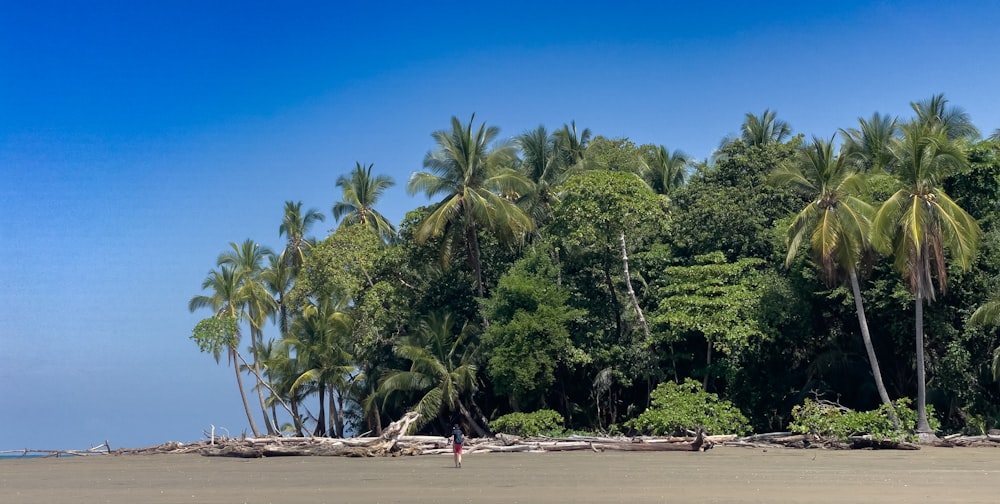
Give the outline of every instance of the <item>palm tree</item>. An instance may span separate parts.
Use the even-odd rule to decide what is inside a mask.
[[[999,128],[995,130],[995,131],[989,138],[988,136],[988,140],[996,142],[1000,142],[1000,128]]]
[[[815,261],[828,285],[834,283],[842,272],[846,272],[852,290],[858,319],[864,344],[880,398],[890,412],[898,428],[898,421],[884,384],[872,342],[862,300],[857,271],[859,262],[870,249],[871,218],[875,209],[858,197],[863,191],[864,177],[855,171],[845,155],[835,156],[833,142],[814,138],[812,144],[800,150],[795,162],[779,167],[772,176],[772,184],[789,185],[810,197],[808,205],[796,215],[788,229],[787,236],[788,251],[785,266],[790,266],[804,238],[808,235]]]
[[[898,131],[898,124],[896,119],[875,112],[868,121],[859,117],[859,128],[841,129],[840,132],[844,142],[841,156],[846,156],[856,163],[859,171],[880,173],[888,170],[892,161],[891,145],[895,138]]]
[[[666,195],[684,184],[688,167],[691,163],[691,158],[679,150],[670,151],[664,145],[659,145],[653,150],[649,159],[643,159],[645,171],[643,175],[647,182],[658,194]]]
[[[235,268],[229,265],[222,265],[217,269],[211,270],[202,284],[202,289],[211,289],[211,295],[199,295],[192,297],[189,303],[189,311],[193,312],[198,309],[206,307],[211,308],[216,318],[229,318],[236,319],[243,302],[240,291],[241,275]],[[227,346],[227,362],[233,365],[235,371],[237,384],[252,433],[256,437],[260,436],[259,432],[250,409],[242,379],[242,375],[237,355],[240,336],[237,326],[235,344]],[[218,363],[220,356],[217,352],[214,356]]]
[[[342,199],[333,206],[332,212],[335,219],[345,224],[363,223],[372,227],[387,242],[393,241],[395,234],[395,228],[384,216],[374,209],[374,206],[387,189],[396,183],[391,178],[384,175],[372,176],[373,163],[366,167],[358,162],[349,177],[342,174],[336,181],[336,186],[342,189]]]
[[[323,436],[333,434],[343,436],[342,410],[339,414],[334,401],[334,391],[353,370],[352,359],[344,343],[346,335],[350,335],[350,317],[344,310],[345,304],[331,297],[306,306],[301,317],[293,324],[292,335],[284,340],[284,344],[296,349],[296,357],[303,369],[291,386],[292,393],[296,393],[303,385],[310,384],[319,395],[319,410],[314,435]],[[330,424],[336,424],[336,428],[327,431],[325,401],[328,395],[330,399]]]
[[[556,143],[555,147],[561,163],[565,170],[570,171],[578,171],[582,169],[584,165],[585,153],[591,138],[591,132],[589,128],[585,128],[581,131],[578,131],[574,120],[568,125],[564,125],[562,129],[558,130],[553,133]]]
[[[321,222],[325,219],[324,215],[315,209],[310,209],[303,215],[302,210],[302,202],[286,201],[282,223],[279,227],[279,236],[287,236],[287,244],[283,255],[288,264],[296,271],[301,267],[309,250],[314,243],[305,237],[309,229],[315,222]]]
[[[768,110],[766,109],[761,116],[756,116],[751,113],[745,114],[745,120],[741,128],[741,138],[743,142],[750,146],[760,146],[775,143],[781,143],[791,135],[791,128],[785,121],[777,119],[775,111]]]
[[[451,314],[432,313],[422,320],[415,334],[400,339],[392,350],[396,355],[411,362],[409,369],[392,371],[379,384],[380,395],[386,398],[397,392],[417,393],[420,397],[412,410],[420,414],[417,424],[418,429],[433,420],[438,420],[440,428],[448,428],[450,414],[457,414],[481,436],[486,435],[485,431],[473,417],[463,401],[476,391],[477,367],[474,363],[474,348],[468,342],[478,329],[467,322],[458,329]]]
[[[969,324],[973,326],[1000,326],[1000,296],[994,296],[994,297],[976,309],[969,319]],[[991,365],[992,375],[995,381],[1000,381],[1000,346],[994,349]]]
[[[883,203],[873,222],[873,244],[883,253],[893,255],[895,267],[906,278],[915,297],[915,316],[918,420],[916,432],[934,435],[927,420],[924,355],[923,310],[924,300],[933,301],[935,296],[934,279],[943,293],[947,288],[946,249],[950,250],[950,259],[966,270],[976,253],[981,232],[975,220],[946,194],[942,187],[944,179],[967,165],[967,158],[961,145],[949,139],[947,130],[939,124],[917,121],[901,126],[902,138],[893,144],[894,172],[903,186]]]
[[[239,287],[240,297],[245,308],[240,310],[240,317],[250,322],[252,365],[259,382],[261,380],[260,357],[260,349],[263,344],[263,328],[267,318],[275,309],[274,301],[261,279],[264,263],[274,253],[268,248],[260,245],[248,238],[240,244],[230,243],[230,250],[221,253],[217,261],[218,265],[232,265],[240,276],[241,283]],[[268,418],[262,386],[257,387],[261,408],[264,413],[268,434],[278,433]]]
[[[948,101],[943,94],[937,94],[926,100],[918,102],[911,102],[911,107],[917,115],[917,122],[932,126],[939,126],[944,129],[949,140],[956,140],[962,138],[973,138],[979,136],[979,130],[972,124],[970,115],[960,107],[947,105]]]
[[[289,307],[286,298],[291,290],[295,280],[294,270],[285,256],[292,250],[287,249],[280,254],[269,256],[269,265],[261,273],[261,282],[274,299],[274,305],[276,309],[271,313],[276,320],[282,337],[287,336],[290,326],[290,318]]]
[[[523,176],[533,184],[530,190],[519,198],[518,202],[532,218],[536,229],[542,227],[550,218],[552,209],[558,202],[558,196],[555,188],[564,181],[567,172],[559,154],[557,136],[548,134],[543,125],[521,135],[516,139],[523,157],[518,167]]]
[[[473,272],[479,297],[484,297],[478,233],[481,228],[491,228],[500,238],[510,240],[521,237],[532,228],[531,219],[511,199],[514,195],[527,193],[531,184],[519,173],[509,167],[514,159],[514,146],[510,143],[497,144],[491,151],[489,147],[499,133],[499,129],[481,124],[477,130],[473,131],[474,113],[468,124],[464,126],[453,115],[451,132],[443,130],[433,133],[438,148],[428,153],[423,162],[430,172],[414,172],[406,188],[411,195],[422,191],[429,198],[442,194],[445,198],[433,205],[431,211],[418,226],[415,235],[417,242],[422,244],[432,237],[451,231],[465,239],[468,266]]]

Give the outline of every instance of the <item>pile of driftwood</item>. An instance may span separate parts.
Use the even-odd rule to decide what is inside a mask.
[[[447,454],[452,452],[447,438],[436,436],[413,436],[403,435],[417,418],[415,414],[408,414],[384,430],[382,436],[348,438],[344,439],[287,437],[242,438],[216,437],[194,443],[171,442],[152,447],[112,450],[108,442],[87,450],[18,450],[4,451],[0,454],[19,454],[45,457],[71,455],[175,454],[196,453],[206,456],[254,458],[282,456],[340,456],[363,457]],[[490,438],[466,438],[465,453],[546,452],[589,450],[597,452],[610,451],[682,451],[701,452],[716,446],[763,448],[883,449],[919,450],[920,445],[902,441],[875,440],[870,436],[853,436],[845,440],[822,438],[814,435],[783,432],[760,434],[740,438],[735,435],[706,436],[700,432],[688,437],[610,437],[529,438],[500,434]],[[979,436],[950,435],[931,444],[937,446],[1000,447],[1000,430]]]
[[[754,435],[725,442],[724,446],[738,446],[766,448],[771,447],[839,449],[882,449],[919,450],[921,446],[954,447],[1000,447],[1000,431],[994,432],[978,436],[970,436],[955,434],[944,437],[929,443],[916,444],[911,442],[876,439],[869,435],[850,436],[845,440],[821,437],[811,434],[798,434],[790,432],[780,432]]]

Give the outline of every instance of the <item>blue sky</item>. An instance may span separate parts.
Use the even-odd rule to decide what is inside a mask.
[[[597,134],[668,146],[705,159],[724,136],[736,133],[745,113],[773,109],[799,133],[828,137],[874,112],[909,117],[909,103],[942,92],[987,135],[1000,126],[1000,76],[996,61],[1000,7],[993,2],[683,2],[434,3],[407,2],[403,5],[248,2],[0,2],[0,448],[83,448],[109,440],[114,447],[197,440],[212,423],[235,434],[247,428],[231,371],[200,352],[187,338],[194,324],[208,313],[189,313],[186,305],[226,244],[250,238],[280,250],[279,225],[285,200],[320,209],[329,219],[313,230],[321,238],[333,225],[329,208],[341,197],[333,181],[360,161],[397,180],[379,208],[394,221],[426,201],[405,194],[406,181],[432,147],[431,132],[448,127],[452,114],[465,121],[472,113],[509,137],[543,124],[551,130],[573,120]]]

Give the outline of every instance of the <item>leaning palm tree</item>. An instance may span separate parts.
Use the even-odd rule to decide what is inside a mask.
[[[662,145],[658,145],[647,159],[643,159],[644,169],[644,178],[647,182],[658,194],[667,195],[684,184],[688,167],[691,163],[691,158],[679,150],[671,151]]]
[[[474,363],[474,348],[468,342],[477,329],[468,322],[457,328],[451,314],[432,313],[422,320],[415,334],[401,339],[392,349],[396,355],[411,362],[409,369],[390,372],[379,384],[380,395],[387,398],[394,393],[415,393],[420,397],[411,409],[420,414],[415,428],[419,428],[436,419],[442,428],[447,428],[449,415],[458,415],[481,436],[486,435],[485,431],[473,417],[463,401],[470,400],[477,387],[477,367]]]
[[[855,164],[859,171],[866,172],[881,173],[890,169],[892,158],[891,146],[896,136],[898,129],[898,123],[896,119],[888,116],[883,116],[876,112],[869,119],[859,118],[859,127],[840,131],[843,141],[842,155],[847,157]]]
[[[880,252],[893,255],[895,268],[906,278],[915,297],[915,335],[916,345],[918,433],[934,435],[927,419],[924,352],[923,309],[924,300],[933,301],[935,297],[935,280],[942,293],[947,290],[947,273],[946,262],[948,258],[967,270],[977,251],[981,231],[975,220],[946,194],[942,187],[944,179],[968,165],[966,155],[960,144],[949,139],[947,130],[939,124],[915,121],[901,127],[902,137],[893,144],[894,173],[903,186],[883,203],[873,222],[873,243]],[[946,249],[950,251],[949,257],[944,256]]]
[[[249,323],[251,335],[252,368],[257,379],[261,382],[260,349],[263,344],[263,328],[269,315],[275,310],[274,301],[261,279],[264,264],[273,253],[268,247],[262,246],[249,238],[240,244],[230,242],[230,250],[221,253],[217,261],[218,265],[232,265],[241,276],[240,295],[245,308],[240,311],[240,316]],[[268,434],[277,434],[276,430],[268,418],[263,389],[266,387],[258,386],[258,394]]]
[[[395,229],[388,219],[373,208],[387,189],[395,184],[392,178],[384,175],[372,176],[373,163],[366,167],[356,161],[356,165],[350,176],[340,175],[335,184],[343,190],[342,199],[333,206],[332,212],[335,219],[349,225],[358,223],[362,223],[371,227],[387,242],[393,241],[395,234]]]
[[[962,138],[974,138],[979,136],[979,130],[972,124],[970,115],[960,107],[947,105],[948,101],[943,94],[937,94],[926,100],[911,103],[911,107],[917,115],[916,121],[929,126],[939,126],[944,129],[949,140],[956,140]]]
[[[828,286],[837,281],[846,272],[852,291],[862,337],[878,392],[883,404],[888,408],[898,428],[898,421],[882,379],[881,372],[871,339],[862,299],[858,276],[858,266],[862,258],[870,249],[871,218],[875,209],[858,197],[863,192],[864,176],[855,171],[846,156],[834,154],[833,140],[826,141],[814,137],[813,143],[800,150],[794,162],[777,168],[771,178],[773,184],[791,186],[810,198],[808,205],[795,216],[787,231],[788,250],[785,266],[790,266],[804,239],[808,236],[815,262]]]
[[[746,145],[753,146],[758,146],[782,142],[791,135],[791,127],[784,121],[776,118],[776,112],[766,109],[761,116],[756,116],[751,113],[747,113],[741,128],[741,138]]]
[[[189,303],[189,310],[193,312],[198,309],[207,307],[212,309],[215,318],[224,318],[237,319],[243,302],[240,291],[241,275],[232,265],[222,265],[217,269],[211,270],[202,284],[202,289],[210,289],[210,295],[199,295],[192,297]],[[233,365],[236,375],[237,384],[252,433],[256,437],[260,436],[259,432],[250,409],[242,379],[240,364],[237,356],[240,334],[237,326],[234,341],[227,348],[227,362]],[[220,357],[220,353],[215,353],[214,357],[218,363]]]
[[[429,199],[441,194],[445,197],[431,207],[431,211],[417,227],[415,236],[418,243],[426,242],[429,238],[446,234],[464,238],[468,265],[474,275],[478,297],[484,297],[485,292],[482,275],[478,232],[484,228],[492,229],[501,239],[512,241],[521,239],[533,226],[530,217],[515,204],[512,198],[530,190],[530,182],[510,166],[514,157],[514,146],[510,143],[501,143],[489,149],[500,129],[482,124],[473,131],[474,113],[468,124],[463,126],[457,117],[452,116],[452,131],[441,130],[432,134],[438,147],[426,155],[423,166],[431,171],[413,173],[406,188],[411,195],[422,191]]]
[[[286,201],[282,223],[279,227],[279,236],[287,236],[287,243],[283,255],[288,264],[296,271],[301,267],[309,250],[312,246],[312,241],[306,237],[309,229],[314,223],[324,221],[324,215],[315,209],[309,209],[303,215],[301,202]]]

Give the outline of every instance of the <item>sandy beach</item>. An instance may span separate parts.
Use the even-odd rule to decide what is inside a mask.
[[[7,503],[433,503],[616,503],[620,502],[721,503],[946,503],[996,503],[1000,496],[1000,448],[928,448],[918,451],[841,451],[731,448],[723,447],[704,453],[670,452],[604,452],[467,454],[462,469],[454,469],[450,455],[391,458],[289,457],[257,459],[216,458],[197,455],[143,455],[26,459],[0,459],[0,502]]]

